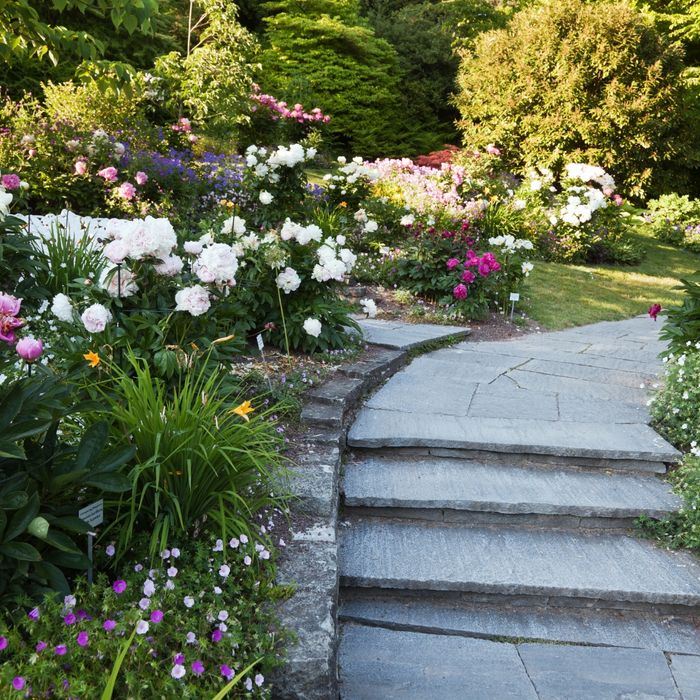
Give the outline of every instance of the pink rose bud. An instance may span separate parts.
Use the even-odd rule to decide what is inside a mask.
[[[40,339],[36,339],[31,336],[26,336],[18,341],[16,345],[16,351],[19,356],[28,363],[31,363],[41,356],[43,349],[43,344]]]
[[[81,176],[85,175],[87,171],[87,162],[83,160],[77,160],[74,165],[75,174]]]
[[[135,180],[136,182],[139,186],[143,186],[147,182],[149,178],[147,174],[146,173],[142,171],[138,171],[135,176]]]

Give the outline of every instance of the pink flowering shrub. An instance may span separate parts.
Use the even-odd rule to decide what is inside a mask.
[[[0,696],[10,697],[93,698],[101,695],[113,664],[125,644],[129,646],[115,686],[120,697],[211,697],[239,672],[254,664],[227,697],[269,698],[271,694],[270,672],[277,663],[284,637],[279,634],[269,600],[281,595],[274,583],[275,565],[266,541],[255,541],[234,531],[226,542],[206,539],[163,549],[154,561],[139,556],[110,567],[109,555],[115,553],[111,544],[101,547],[100,563],[102,570],[93,586],[80,579],[70,595],[47,598],[28,613],[17,608],[10,624],[0,622]],[[143,540],[135,551],[143,551]]]

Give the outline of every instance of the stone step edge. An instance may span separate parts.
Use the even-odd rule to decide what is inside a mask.
[[[647,593],[640,591],[621,591],[605,589],[586,589],[564,588],[553,586],[538,586],[514,583],[487,583],[476,581],[461,581],[457,582],[443,581],[430,582],[415,580],[378,578],[365,576],[348,576],[340,570],[340,588],[392,590],[415,594],[426,594],[431,593],[459,595],[482,595],[494,597],[503,596],[513,598],[545,599],[554,607],[566,607],[566,605],[552,605],[554,601],[575,601],[583,603],[579,607],[584,607],[588,604],[593,605],[600,601],[616,609],[635,609],[639,606],[654,608],[672,607],[685,614],[700,614],[700,594],[692,595],[681,594]]]
[[[364,454],[370,454],[374,456],[385,456],[393,460],[403,457],[442,457],[455,460],[492,462],[496,464],[527,466],[538,468],[558,468],[592,470],[608,469],[617,471],[665,474],[667,470],[666,461],[659,460],[658,455],[648,454],[648,458],[641,459],[635,456],[623,457],[594,457],[576,454],[559,455],[553,452],[524,452],[520,450],[493,449],[448,447],[434,447],[423,445],[392,445],[370,446],[358,444],[348,436],[347,446],[352,449],[353,457],[360,457]],[[676,463],[675,457],[667,463]]]
[[[341,500],[344,517],[361,517],[382,518],[388,520],[409,520],[440,524],[456,524],[464,526],[507,526],[546,529],[585,530],[597,531],[604,530],[633,530],[636,526],[636,520],[641,516],[657,520],[663,519],[672,511],[646,510],[629,510],[623,513],[582,513],[568,512],[572,508],[563,508],[560,512],[532,509],[520,511],[509,511],[486,508],[455,508],[423,506],[391,506],[363,505],[358,498],[350,502]]]

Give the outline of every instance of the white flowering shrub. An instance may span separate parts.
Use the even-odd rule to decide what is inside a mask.
[[[641,253],[626,237],[628,228],[627,220],[631,213],[620,194],[616,192],[614,179],[601,167],[580,163],[568,163],[559,182],[551,170],[543,167],[530,171],[515,194],[514,202],[523,210],[527,226],[533,230],[532,238],[537,241],[540,252],[548,259],[566,262],[614,262],[630,264],[640,261]]]

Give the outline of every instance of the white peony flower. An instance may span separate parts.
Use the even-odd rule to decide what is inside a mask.
[[[276,279],[277,286],[287,294],[298,289],[301,283],[301,279],[295,270],[290,267],[286,267],[284,271],[279,274]]]
[[[9,215],[9,208],[11,204],[13,199],[13,195],[7,192],[0,188],[0,214],[5,215]]]
[[[353,252],[348,249],[341,249],[339,254],[342,261],[345,265],[346,272],[351,272],[357,260],[357,256]]]
[[[170,255],[160,263],[153,266],[157,274],[167,277],[174,277],[182,271],[184,264],[182,258],[176,255]]]
[[[378,223],[374,220],[369,219],[365,224],[364,227],[364,232],[369,233],[370,233],[374,232],[378,230]]]
[[[112,314],[107,308],[100,304],[96,303],[86,309],[81,316],[82,323],[88,332],[93,333],[103,332],[106,326],[112,319]]]
[[[202,251],[204,246],[202,242],[198,241],[186,241],[183,246],[186,253],[195,255],[199,255]]]
[[[318,338],[322,330],[322,326],[321,322],[317,319],[311,318],[307,318],[304,322],[303,327],[304,331],[309,335],[313,337]]]
[[[525,276],[529,276],[529,273],[534,269],[534,265],[530,262],[523,262],[521,268]]]
[[[360,223],[364,223],[368,221],[368,215],[364,209],[360,208],[354,213],[353,217],[356,221]]]
[[[360,303],[364,313],[370,318],[374,318],[377,313],[377,307],[375,301],[371,299],[361,299]]]
[[[221,231],[224,234],[234,233],[238,235],[242,235],[246,233],[246,221],[236,216],[232,216],[223,223]]]
[[[411,226],[415,221],[415,216],[412,214],[408,214],[403,216],[400,220],[400,225],[405,226]]]
[[[62,293],[60,293],[54,296],[51,308],[52,313],[60,320],[66,322],[71,322],[73,319],[73,307],[68,296]]]
[[[127,268],[108,267],[101,274],[99,281],[99,286],[107,291],[111,297],[128,297],[139,291],[135,281],[135,275]]]
[[[175,311],[184,311],[188,312],[193,316],[199,316],[208,311],[211,305],[209,292],[203,287],[198,284],[193,286],[184,288],[178,291],[175,296],[176,307]]]
[[[259,200],[263,205],[267,205],[270,204],[273,200],[273,198],[272,194],[264,190],[260,192],[259,196]]]
[[[235,285],[235,275],[238,269],[238,260],[234,249],[229,245],[222,243],[215,243],[204,248],[193,265],[192,270],[202,282]]]

